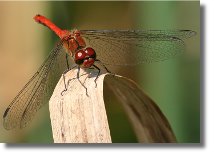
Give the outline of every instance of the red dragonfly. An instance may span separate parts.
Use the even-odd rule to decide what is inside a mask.
[[[36,112],[47,102],[48,102],[56,85],[62,74],[64,79],[65,80],[65,73],[74,68],[78,65],[78,70],[80,66],[87,68],[94,67],[100,71],[100,70],[95,64],[96,61],[103,65],[108,72],[110,72],[105,66],[104,64],[109,65],[124,66],[131,65],[129,66],[145,63],[156,62],[175,57],[183,53],[186,49],[185,45],[183,41],[185,39],[196,35],[196,32],[189,30],[138,30],[134,31],[128,30],[83,30],[79,31],[75,30],[69,31],[60,29],[56,26],[48,19],[41,15],[37,15],[34,17],[35,21],[48,27],[56,33],[61,39],[54,49],[50,53],[45,61],[34,75],[13,100],[6,110],[3,116],[3,124],[6,129],[12,129],[18,126],[22,128],[28,125],[32,120]],[[73,57],[76,64],[73,67],[69,68],[70,57]],[[79,70],[78,71],[78,81],[79,79]],[[66,89],[65,81],[64,82],[65,87]],[[81,83],[85,88],[85,86]]]

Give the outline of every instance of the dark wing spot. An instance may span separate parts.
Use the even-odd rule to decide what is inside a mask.
[[[7,108],[3,116],[4,119],[6,117],[8,113],[10,108]]]

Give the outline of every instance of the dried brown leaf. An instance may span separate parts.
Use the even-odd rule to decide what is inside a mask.
[[[116,75],[114,77],[110,74],[101,73],[97,80],[97,85],[94,81],[98,73],[97,71],[89,69],[81,69],[79,78],[87,89],[88,97],[86,94],[86,90],[80,83],[76,77],[79,70],[75,69],[70,71],[65,75],[67,87],[67,91],[65,91],[63,78],[62,76],[56,87],[50,101],[50,114],[52,126],[54,142],[61,143],[111,143],[111,137],[104,103],[103,92],[103,88],[104,82],[112,90],[123,106],[130,121],[133,127],[139,142],[147,143],[156,142],[176,142],[175,137],[168,121],[154,101],[146,94],[132,81],[126,78]]]

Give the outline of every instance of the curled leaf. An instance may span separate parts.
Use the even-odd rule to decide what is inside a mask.
[[[175,137],[168,121],[154,101],[137,86],[134,82],[127,78],[116,75],[113,78],[113,75],[105,73],[101,73],[96,82],[95,81],[98,71],[87,69],[81,69],[79,79],[87,89],[87,94],[86,90],[77,79],[77,74],[78,70],[76,69],[70,71],[65,75],[67,90],[65,91],[63,76],[58,83],[50,100],[50,114],[52,126],[54,142],[61,143],[111,143],[111,137],[104,103],[103,92],[103,87],[104,83],[112,90],[124,108],[129,119],[133,127],[139,142],[147,143],[158,142],[176,142]]]

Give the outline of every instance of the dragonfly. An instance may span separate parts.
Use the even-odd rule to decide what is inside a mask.
[[[181,55],[186,49],[185,43],[182,41],[195,35],[196,35],[196,31],[178,29],[168,30],[79,30],[74,29],[70,31],[60,29],[56,26],[48,19],[38,14],[34,17],[35,21],[49,28],[57,34],[60,38],[59,42],[49,54],[46,59],[37,71],[9,105],[3,115],[3,124],[5,129],[9,130],[19,126],[21,129],[27,126],[33,119],[35,114],[42,106],[48,102],[59,79],[63,74],[65,88],[66,90],[65,78],[65,74],[72,69],[78,66],[78,73],[77,78],[79,81],[79,71],[80,67],[87,68],[95,67],[100,73],[100,70],[95,63],[99,63],[106,68],[107,72],[112,73],[104,65],[125,66],[131,66],[139,64],[163,61]],[[71,67],[68,66],[74,59],[75,65]],[[85,86],[81,83],[85,88]]]

